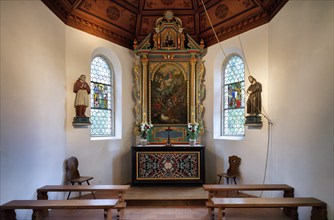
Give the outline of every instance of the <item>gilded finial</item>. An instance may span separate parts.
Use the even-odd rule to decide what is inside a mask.
[[[169,21],[174,17],[174,15],[173,11],[169,10],[167,10],[168,11],[165,11],[164,16],[165,20],[166,18],[168,22]]]

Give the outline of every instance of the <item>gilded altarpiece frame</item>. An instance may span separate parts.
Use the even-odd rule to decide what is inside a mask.
[[[198,45],[191,36],[183,32],[182,22],[179,18],[175,17],[171,11],[166,11],[165,15],[157,20],[153,35],[149,34],[138,46],[136,40],[134,43],[134,51],[136,55],[136,59],[134,69],[134,89],[136,122],[135,126],[136,128],[142,123],[147,122],[153,124],[153,128],[150,132],[148,139],[149,144],[165,144],[169,135],[172,144],[177,144],[188,143],[187,128],[187,123],[198,123],[202,126],[201,135],[204,131],[204,123],[203,118],[204,110],[203,103],[205,96],[204,73],[205,73],[204,62],[202,59],[206,52],[203,41]]]

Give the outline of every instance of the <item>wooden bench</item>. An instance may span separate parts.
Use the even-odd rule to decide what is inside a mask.
[[[288,185],[284,184],[260,184],[238,185],[232,185],[212,184],[204,184],[203,186],[204,190],[209,192],[208,195],[208,200],[206,203],[206,205],[210,212],[213,217],[214,214],[213,209],[214,209],[212,201],[212,198],[217,194],[215,193],[220,192],[239,191],[283,191],[283,197],[294,197],[294,188]],[[290,210],[286,208],[282,210],[285,214],[289,214]]]
[[[33,209],[34,211],[32,215],[32,220],[40,220],[44,217],[40,210],[51,209],[102,209],[107,210],[107,220],[112,220],[112,210],[116,205],[119,199],[89,199],[85,200],[14,200],[2,205],[0,211],[1,209],[1,220],[16,220],[16,216],[15,209]],[[117,213],[116,219],[119,219],[119,214]]]
[[[298,215],[297,208],[300,206],[311,206],[312,208],[311,216],[310,220],[327,220],[327,207],[326,203],[314,198],[212,198],[214,208],[218,208],[218,220],[222,220],[223,213],[223,209],[228,208],[284,208],[289,207],[291,211],[290,215],[294,220],[298,220]]]
[[[118,202],[115,207],[118,211],[126,207],[126,203],[124,199],[124,193],[130,189],[130,185],[47,185],[37,189],[37,199],[40,200],[48,200],[48,192],[68,192],[73,191],[77,192],[108,191],[117,192],[118,194]],[[48,210],[43,210],[45,211],[42,211],[44,217],[48,214]]]

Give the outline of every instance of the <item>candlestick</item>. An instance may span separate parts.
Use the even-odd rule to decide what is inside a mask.
[[[170,138],[170,136],[169,132],[174,130],[170,129],[170,126],[168,126],[168,128],[164,131],[167,131],[168,136],[167,139],[166,146],[168,147],[172,146],[171,143]]]

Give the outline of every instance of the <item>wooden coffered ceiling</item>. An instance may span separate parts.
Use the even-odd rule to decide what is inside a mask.
[[[135,38],[139,43],[150,33],[154,32],[155,21],[160,17],[163,17],[165,10],[172,10],[175,16],[179,17],[182,21],[185,32],[189,34],[198,42],[203,39],[206,47],[218,43],[212,30],[204,8],[202,2],[203,1],[209,15],[211,21],[220,41],[222,41],[269,22],[284,5],[289,0],[42,0],[45,5],[67,25],[105,39],[133,50],[133,42]]]

